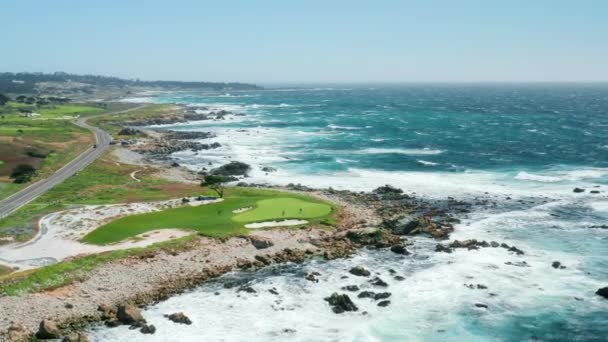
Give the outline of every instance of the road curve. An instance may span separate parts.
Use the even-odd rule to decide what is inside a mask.
[[[106,132],[96,127],[90,125],[86,122],[90,117],[80,118],[74,123],[78,126],[85,128],[91,131],[95,134],[97,148],[90,147],[77,157],[47,178],[39,181],[0,201],[0,219],[8,215],[37,198],[55,186],[61,183],[74,174],[83,169],[103,154],[110,147],[111,136]],[[144,105],[125,110],[102,114],[103,116],[120,114],[146,107]]]

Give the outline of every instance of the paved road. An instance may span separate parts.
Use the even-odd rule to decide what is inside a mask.
[[[95,135],[97,148],[91,146],[79,156],[47,178],[39,181],[0,201],[0,218],[4,217],[32,201],[87,166],[99,157],[109,148],[109,144],[112,139],[108,133],[96,127],[88,125],[86,121],[92,117],[78,118],[75,124],[81,127],[91,130]],[[126,110],[103,114],[104,115],[112,115],[119,114],[139,109],[146,106],[139,106]]]

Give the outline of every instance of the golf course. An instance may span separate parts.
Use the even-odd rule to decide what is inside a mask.
[[[223,237],[246,234],[251,230],[244,225],[256,222],[304,219],[312,224],[316,223],[327,224],[333,221],[331,216],[335,212],[335,208],[330,204],[311,197],[298,194],[268,190],[244,188],[231,188],[222,202],[196,206],[185,205],[181,207],[157,212],[131,215],[117,219],[101,226],[83,237],[82,242],[99,245],[105,245],[119,242],[147,232],[162,229],[182,229],[195,231],[202,235],[216,237]]]

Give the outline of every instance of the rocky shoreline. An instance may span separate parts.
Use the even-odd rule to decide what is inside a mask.
[[[426,212],[424,208],[438,210],[428,203],[405,195],[396,196],[393,191],[385,192],[381,189],[373,193],[337,192],[332,190],[307,192],[311,195],[336,202],[343,208],[338,212],[338,223],[334,232],[312,227],[298,230],[286,229],[259,231],[246,236],[220,240],[197,236],[183,251],[161,250],[138,257],[131,257],[104,265],[84,276],[82,281],[51,291],[13,297],[5,296],[0,298],[0,333],[10,340],[24,340],[40,332],[41,327],[56,326],[59,335],[83,338],[82,330],[92,323],[102,321],[111,326],[123,323],[97,309],[105,307],[117,308],[124,305],[140,306],[152,304],[197,286],[208,280],[237,269],[252,270],[278,263],[301,262],[313,257],[322,257],[329,260],[351,256],[360,247],[382,248],[395,253],[406,255],[410,253],[406,247],[410,244],[405,235],[419,233],[445,237],[445,233],[437,234],[437,230],[448,230],[446,220],[437,221],[427,218],[415,232],[404,232],[387,225],[386,220],[400,212]],[[137,327],[149,334],[151,329],[144,324]]]

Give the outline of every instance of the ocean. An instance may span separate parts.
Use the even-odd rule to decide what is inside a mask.
[[[172,157],[182,165],[197,170],[218,166],[234,159],[254,166],[248,182],[279,184],[298,183],[314,187],[368,191],[386,183],[423,197],[463,199],[490,198],[497,205],[489,207],[478,206],[459,223],[450,238],[504,241],[527,252],[517,257],[501,249],[457,250],[452,254],[434,252],[435,241],[424,237],[414,237],[413,255],[405,257],[383,251],[362,250],[350,259],[329,261],[313,260],[300,265],[275,266],[256,273],[236,272],[146,309],[144,316],[159,329],[155,335],[141,335],[137,330],[92,328],[93,340],[200,341],[445,341],[605,341],[608,336],[608,301],[593,293],[608,284],[608,160],[608,84],[502,84],[430,85],[305,86],[227,93],[178,92],[154,94],[128,99],[133,102],[175,103],[245,114],[216,121],[205,120],[151,128],[216,132],[221,149],[177,152]],[[379,308],[374,302],[357,300],[360,312],[335,315],[322,298],[341,291],[348,268],[361,264],[380,273],[389,284],[391,305]],[[257,294],[238,293],[221,285],[234,277],[250,282]],[[196,324],[178,327],[161,316],[176,311],[184,311]],[[308,270],[322,273],[319,284],[312,284],[301,277]],[[389,269],[406,278],[402,282],[392,278]],[[276,172],[261,171],[265,166],[276,168]],[[551,267],[558,260],[565,268]],[[279,296],[266,291],[274,286]],[[365,281],[348,280],[357,286]],[[576,187],[586,191],[574,193]]]

